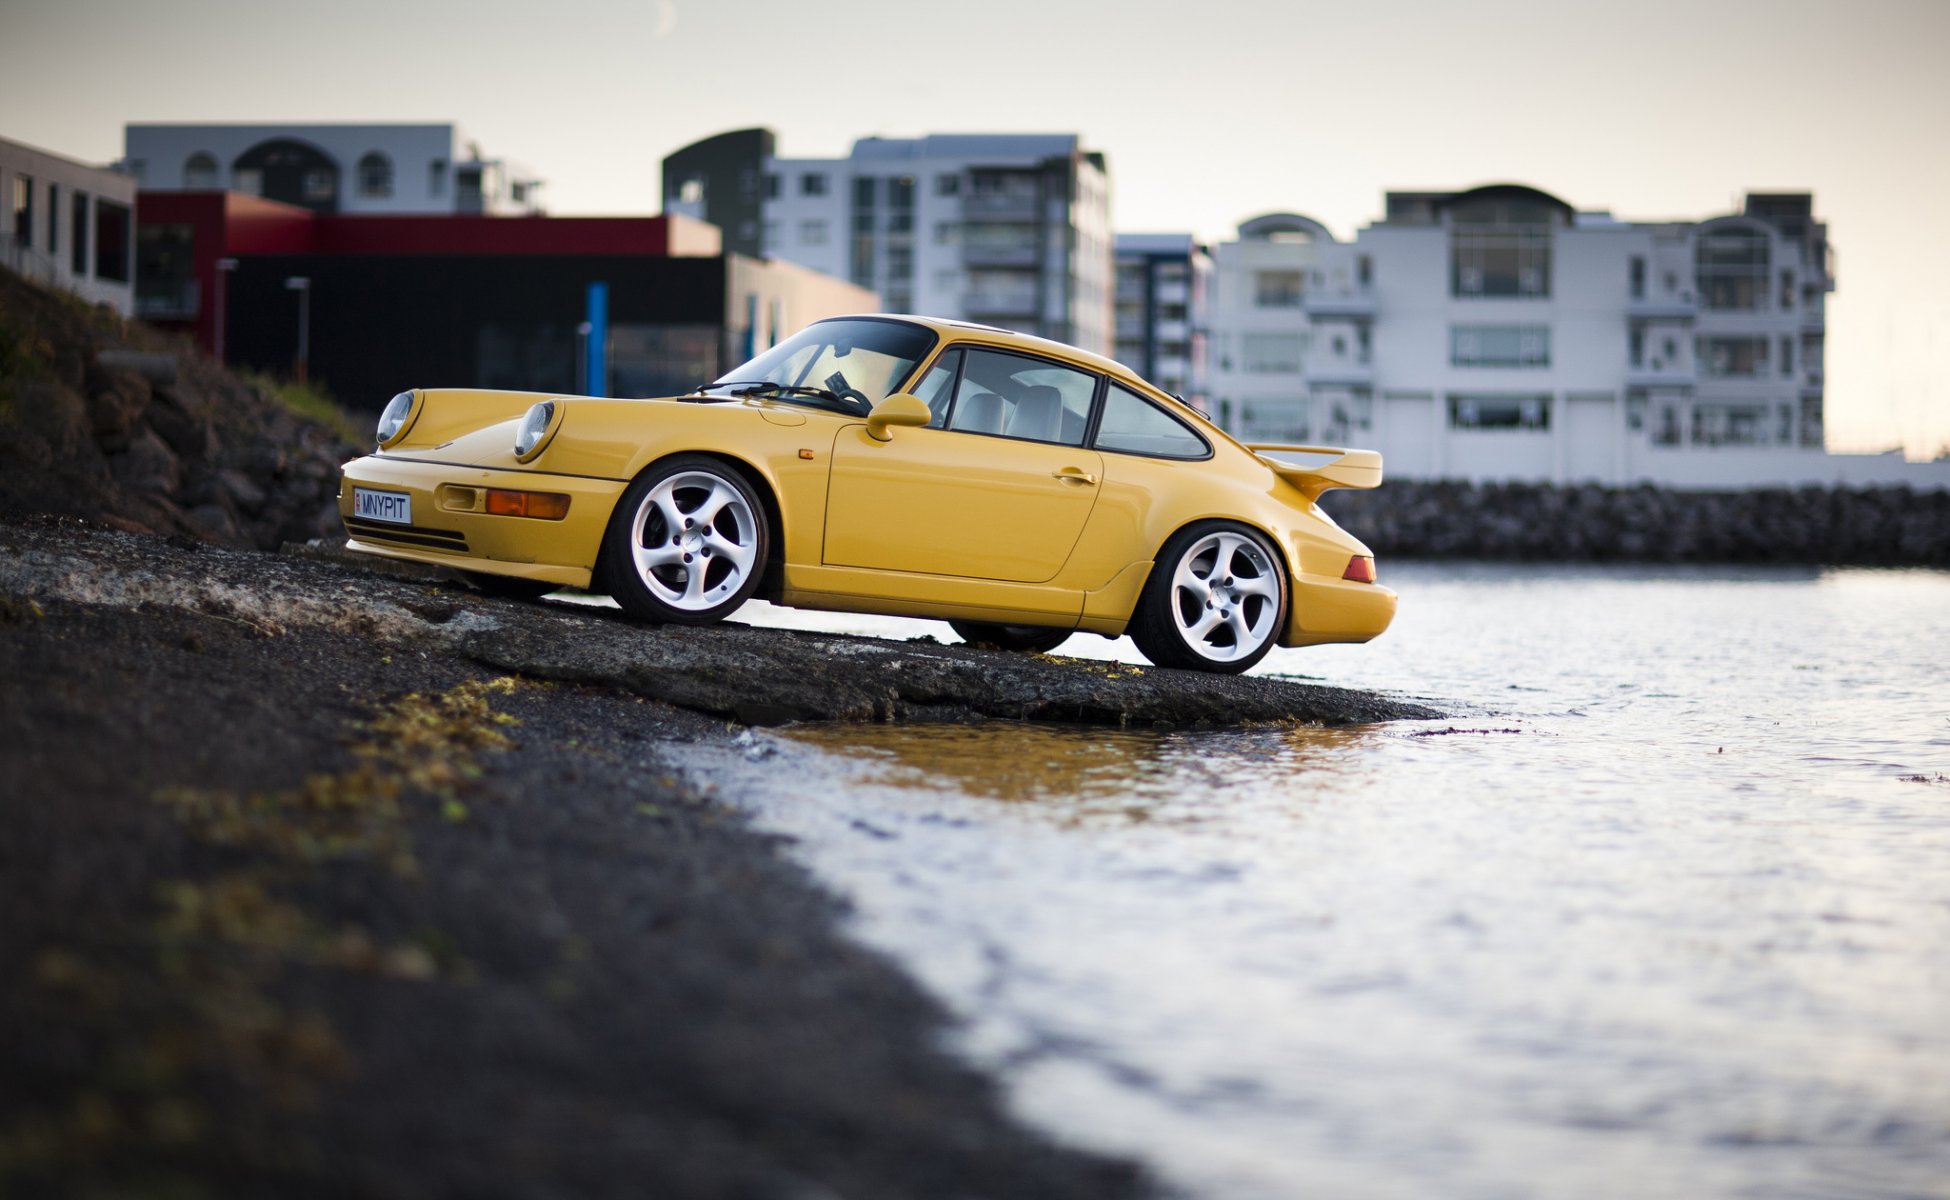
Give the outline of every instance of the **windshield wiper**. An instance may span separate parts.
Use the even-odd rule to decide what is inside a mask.
[[[825,388],[782,384],[768,381],[736,382],[710,385],[714,388],[733,388],[733,394],[741,397],[767,393],[778,395],[814,397],[832,403],[845,403],[840,396]]]

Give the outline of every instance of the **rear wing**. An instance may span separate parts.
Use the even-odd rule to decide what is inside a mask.
[[[1311,502],[1325,491],[1336,488],[1369,489],[1379,486],[1383,477],[1382,457],[1377,451],[1315,446],[1261,444],[1247,446],[1258,458],[1288,482],[1300,489]]]

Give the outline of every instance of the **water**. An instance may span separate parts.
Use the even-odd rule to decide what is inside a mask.
[[[999,1075],[1017,1112],[1067,1141],[1142,1158],[1189,1195],[1219,1197],[1950,1196],[1950,778],[1950,574],[1864,570],[1660,570],[1396,566],[1387,581],[1404,594],[1398,625],[1373,645],[1275,653],[1259,670],[1433,698],[1456,715],[1443,721],[1353,729],[1154,734],[995,724],[971,728],[828,728],[752,734],[741,751],[698,751],[692,763],[857,905],[856,936],[896,957],[962,1019],[956,1047]],[[908,635],[944,627],[758,609],[745,619]],[[1079,636],[1064,651],[1133,658],[1130,646]]]

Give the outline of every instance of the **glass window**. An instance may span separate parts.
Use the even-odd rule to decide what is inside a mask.
[[[1545,431],[1549,429],[1550,399],[1549,395],[1453,394],[1448,397],[1450,425],[1453,429]]]
[[[846,409],[861,413],[893,392],[934,344],[934,335],[926,329],[895,320],[837,319],[817,322],[719,379],[711,389],[768,383],[791,389],[822,389],[839,394]],[[785,395],[780,398],[819,407],[831,407],[833,403],[816,395]]]
[[[186,189],[211,189],[218,186],[218,163],[214,156],[206,152],[197,152],[188,157],[184,165],[182,175],[182,186]]]
[[[801,176],[800,185],[801,194],[807,196],[819,196],[827,194],[827,176],[822,173],[807,173]]]
[[[51,257],[58,251],[59,219],[61,214],[60,201],[60,190],[58,185],[50,184],[48,188],[48,216],[46,234],[46,248]]]
[[[15,240],[23,246],[31,246],[33,219],[33,180],[28,176],[16,175],[12,182],[11,207],[13,211],[13,229]]]
[[[1109,388],[1095,444],[1096,449],[1170,458],[1204,458],[1210,449],[1202,438],[1176,417],[1123,386],[1113,383]]]
[[[853,188],[853,201],[856,206],[867,208],[871,207],[876,203],[877,185],[878,181],[873,176],[855,178]]]
[[[87,273],[89,258],[89,197],[85,192],[75,191],[71,197],[72,210],[71,231],[71,269],[76,276]]]
[[[1546,367],[1550,365],[1550,329],[1546,326],[1471,326],[1452,326],[1451,363],[1455,366],[1494,367]]]
[[[913,393],[929,405],[932,415],[929,428],[946,428],[948,420],[951,385],[960,367],[961,351],[957,349],[945,353],[924,377]]]
[[[1697,339],[1696,354],[1702,376],[1710,378],[1740,378],[1761,376],[1767,372],[1769,340],[1764,337],[1704,337]]]
[[[236,168],[233,173],[233,189],[244,194],[258,196],[263,195],[263,171],[257,168]]]
[[[1716,310],[1751,311],[1764,307],[1769,273],[1769,248],[1767,235],[1752,229],[1734,227],[1700,234],[1696,248],[1697,283],[1703,307]]]
[[[357,166],[358,188],[360,196],[371,198],[385,198],[393,195],[393,167],[390,158],[376,151],[362,157]]]
[[[1293,373],[1301,369],[1306,343],[1306,335],[1298,334],[1249,333],[1242,336],[1242,369],[1251,373]]]
[[[131,212],[129,207],[103,199],[96,202],[96,221],[95,240],[97,255],[95,274],[97,278],[118,282],[129,282],[131,275]]]
[[[1481,200],[1455,208],[1452,218],[1452,294],[1456,296],[1545,297],[1550,295],[1552,216],[1548,206],[1522,201]]]
[[[966,352],[961,381],[956,392],[949,428],[1068,445],[1082,445],[1097,384],[1097,376],[1044,360],[1004,352],[971,349]]]
[[[936,177],[936,194],[942,196],[950,196],[958,194],[960,190],[961,178],[958,174],[941,174]]]
[[[1284,308],[1297,307],[1301,304],[1302,286],[1302,272],[1298,270],[1270,270],[1255,272],[1255,304],[1259,307],[1273,307]]]
[[[828,221],[821,219],[810,219],[799,222],[799,239],[803,245],[825,245],[828,239]]]

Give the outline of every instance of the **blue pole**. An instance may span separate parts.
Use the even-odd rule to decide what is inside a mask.
[[[608,285],[602,281],[588,284],[586,306],[586,322],[588,331],[585,344],[585,385],[587,394],[595,396],[607,396],[609,379],[606,358],[608,321]]]

